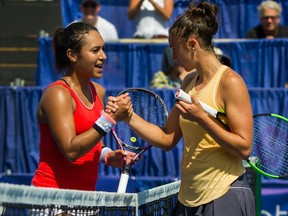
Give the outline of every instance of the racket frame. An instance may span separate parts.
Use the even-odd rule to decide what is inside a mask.
[[[221,120],[218,116],[221,115],[225,116],[225,113],[219,112],[215,109],[203,102],[199,100],[200,103],[204,111],[208,114],[213,117],[219,122],[229,131],[230,131],[229,127],[225,124]],[[246,160],[249,165],[258,172],[263,175],[272,178],[282,178],[287,179],[288,177],[288,173],[287,175],[279,176],[267,173],[259,168],[254,161],[256,160],[251,158],[253,157],[250,157]],[[175,93],[175,98],[178,100],[182,100],[189,103],[192,103],[192,100],[189,94],[188,94],[181,89],[178,89]],[[265,113],[261,114],[257,114],[253,115],[253,118],[255,118],[259,116],[262,116],[269,115],[273,117],[276,117],[288,122],[288,119],[280,115],[272,113]],[[189,100],[190,97],[190,102]]]
[[[281,179],[288,179],[288,174],[286,175],[281,175],[281,176],[268,173],[264,171],[257,166],[256,158],[255,156],[251,156],[246,160],[250,166],[260,173],[261,174],[265,176],[270,178]],[[278,114],[272,113],[262,113],[258,114],[254,114],[253,117],[254,118],[255,118],[263,116],[269,116],[281,119],[282,120],[288,122],[288,119],[285,117]]]
[[[132,151],[136,153],[136,155],[134,156],[129,164],[126,163],[126,159],[123,155],[122,160],[123,167],[122,169],[119,183],[117,191],[117,193],[125,193],[126,191],[129,179],[129,174],[132,167],[135,164],[142,154],[152,147],[153,146],[149,144],[141,147],[136,147],[128,144],[122,141],[118,136],[114,128],[111,129],[112,134],[118,145],[118,148],[122,150],[125,148]],[[168,111],[167,107],[165,103],[161,97],[155,93],[147,89],[143,88],[129,88],[120,92],[117,96],[119,96],[123,94],[128,93],[132,91],[139,91],[147,93],[152,96],[156,98],[161,104],[163,108],[165,117],[167,118],[164,120],[167,120],[168,116]]]

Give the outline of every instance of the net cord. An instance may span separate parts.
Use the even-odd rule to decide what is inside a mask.
[[[138,211],[140,206],[145,204],[151,202],[167,197],[173,194],[177,194],[179,192],[180,180],[175,182],[171,183],[147,190],[142,192],[136,193],[129,193],[121,194],[112,192],[94,191],[85,191],[61,189],[49,188],[43,188],[24,185],[18,185],[6,183],[0,183],[0,203],[23,204],[59,205],[68,206],[74,205],[77,206],[88,206],[125,207],[130,206],[135,207],[136,211],[136,215],[138,215]]]
[[[115,202],[119,206],[127,206],[127,205],[135,207],[137,206],[137,194],[131,193],[123,194],[119,194],[111,192],[93,191],[85,191],[60,189],[50,188],[36,188],[32,186],[22,185],[17,185],[6,183],[0,183],[0,203],[7,203],[7,202],[15,204],[21,203],[24,204],[33,204],[40,203],[44,205],[48,204],[59,205],[70,205],[72,204],[78,206],[106,206],[111,207],[115,206]]]

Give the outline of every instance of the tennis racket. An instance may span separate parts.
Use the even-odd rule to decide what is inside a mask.
[[[128,93],[135,113],[145,120],[156,125],[160,126],[164,126],[167,120],[168,116],[168,110],[162,98],[155,93],[147,89],[141,88],[129,88],[119,93],[118,96],[123,94]],[[127,186],[129,178],[129,174],[132,167],[137,161],[142,154],[152,147],[134,133],[125,122],[118,122],[116,126],[111,131],[113,136],[116,141],[119,148],[123,150],[128,150],[137,153],[129,164],[126,161],[125,157],[123,157],[123,166],[119,183],[117,193],[125,193]]]
[[[263,175],[272,178],[279,178],[288,179],[288,119],[280,115],[276,114],[255,114],[254,117],[254,127],[253,140],[252,151],[250,157],[247,161],[249,165]]]
[[[226,124],[225,125],[221,119],[221,117],[225,116],[225,113],[222,113],[218,111],[201,101],[199,101],[204,111],[213,117],[227,130],[229,130],[229,128]],[[180,100],[184,101],[188,103],[192,103],[192,100],[189,94],[188,94],[181,89],[178,89],[175,94],[175,98],[178,100]]]
[[[253,122],[254,126],[253,133],[253,139],[252,150],[249,158],[246,160],[251,167],[261,174],[271,178],[279,178],[288,179],[288,119],[280,115],[274,114],[257,114],[253,116]],[[200,103],[204,111],[216,119],[225,127],[229,129],[221,120],[220,115],[225,116],[225,114],[217,112],[217,110],[202,102]],[[175,94],[176,99],[185,101],[189,103],[192,103],[190,95],[189,95],[179,88]]]

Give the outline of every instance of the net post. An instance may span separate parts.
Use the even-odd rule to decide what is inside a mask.
[[[260,173],[256,172],[255,176],[256,180],[255,197],[256,201],[255,202],[256,212],[256,216],[261,216],[261,210],[262,204],[261,206],[262,201],[261,199],[262,195],[261,190],[262,192],[262,175]]]

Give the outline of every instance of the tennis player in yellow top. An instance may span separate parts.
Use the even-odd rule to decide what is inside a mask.
[[[150,144],[167,151],[173,148],[183,136],[184,142],[184,148],[181,166],[181,184],[177,203],[171,215],[176,216],[192,215],[213,216],[255,216],[254,196],[245,175],[245,169],[242,164],[242,160],[247,159],[251,151],[252,144],[253,124],[252,110],[248,90],[242,78],[230,68],[220,63],[213,50],[212,39],[218,29],[217,15],[218,7],[212,3],[202,2],[197,5],[191,4],[184,13],[177,18],[169,30],[169,43],[173,51],[173,57],[186,71],[197,70],[184,78],[181,88],[190,95],[194,103],[190,104],[183,101],[177,101],[171,111],[166,125],[162,128],[148,123],[134,113],[124,121],[141,137]],[[219,111],[225,112],[226,116],[224,120],[230,129],[229,132],[204,112],[198,100],[202,101]],[[107,111],[115,111],[118,98],[110,97],[106,107]]]

